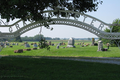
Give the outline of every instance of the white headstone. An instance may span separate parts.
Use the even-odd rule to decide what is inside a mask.
[[[18,43],[15,44],[18,45]]]
[[[98,51],[102,51],[103,47],[103,45],[102,41],[98,41]]]
[[[71,38],[68,40],[68,44],[67,47],[74,47],[74,40],[75,39]]]

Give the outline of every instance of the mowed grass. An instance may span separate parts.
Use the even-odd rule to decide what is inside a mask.
[[[56,49],[57,44],[61,42],[62,42],[62,41],[55,41],[53,42],[53,41],[51,42],[56,44],[55,46],[50,46],[50,51],[49,51],[46,49],[40,49],[28,51],[24,51],[23,53],[14,53],[14,50],[23,49],[28,49],[24,47],[26,46],[24,46],[20,45],[24,43],[19,43],[18,47],[17,45],[13,45],[13,48],[8,47],[8,46],[1,51],[0,54],[1,55],[16,55],[31,56],[60,56],[64,57],[62,56],[69,57],[84,57],[82,56],[87,57],[120,57],[120,49],[117,47],[109,47],[111,48],[107,51],[102,51],[104,52],[100,51],[96,51],[98,50],[98,46],[91,46],[79,47],[82,45],[77,45],[77,43],[85,42],[83,43],[85,44],[89,44],[87,43],[91,44],[91,41],[75,41],[75,44],[76,48],[62,48],[67,46],[67,41],[64,41],[63,42],[63,43],[65,42],[66,44],[66,45],[59,46],[61,47],[58,49]],[[30,45],[31,47],[29,48],[34,48],[32,47],[34,46]],[[104,45],[104,48],[106,48],[108,47]],[[29,44],[31,43],[30,41]]]
[[[115,80],[120,80],[120,65],[110,64],[106,64],[94,62],[87,62],[77,61],[65,60],[51,59],[47,59],[44,57],[38,58],[34,58],[16,57],[6,56],[8,57],[4,57],[0,58],[0,80]],[[96,46],[92,46],[80,47],[80,45],[76,45],[78,43],[83,41],[76,41],[75,45],[77,47],[75,48],[62,48],[67,46],[67,42],[66,40],[66,45],[62,46],[61,45],[59,49],[55,49],[57,45],[53,46],[49,46],[51,47],[50,51],[49,51],[45,49],[40,49],[28,51],[24,51],[23,53],[14,53],[14,50],[21,49],[27,49],[23,46],[20,45],[24,43],[19,43],[19,45],[14,45],[13,48],[8,47],[8,46],[1,51],[0,54],[1,55],[12,55],[31,56],[49,56],[74,57],[83,57],[81,56],[88,57],[120,57],[120,49],[117,47],[109,47],[111,48],[107,51],[101,52],[100,50],[99,52],[97,51],[98,47]],[[62,42],[60,41],[54,41],[55,44]],[[90,43],[92,42],[87,41],[85,42],[84,40],[85,44]],[[33,48],[33,46],[29,47],[32,48]],[[105,48],[106,48],[105,44],[104,47]],[[30,41],[29,44],[31,43]]]
[[[120,80],[120,65],[107,64],[99,63],[75,61],[65,60],[52,59],[36,58],[23,58],[7,57],[4,57],[0,58],[0,80],[115,80]]]

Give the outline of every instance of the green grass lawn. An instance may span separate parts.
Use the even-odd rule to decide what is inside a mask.
[[[67,41],[66,42],[64,41],[66,44],[66,45],[62,46],[61,45],[59,49],[56,49],[56,46],[58,45],[53,46],[49,46],[51,47],[49,52],[47,49],[42,49],[27,51],[22,52],[24,53],[14,53],[14,50],[21,49],[27,49],[23,46],[20,45],[24,43],[19,43],[18,47],[17,45],[12,46],[14,47],[12,48],[8,47],[8,46],[1,51],[0,54],[1,55],[16,55],[31,56],[60,56],[75,57],[82,57],[80,56],[89,57],[120,57],[120,49],[117,47],[109,47],[111,48],[107,51],[103,51],[105,52],[99,51],[98,53],[97,49],[98,51],[98,46],[93,46],[79,47],[81,46],[76,44],[79,42],[80,44],[80,41],[76,41],[75,46],[77,47],[75,48],[62,48],[67,46]],[[60,41],[55,41],[53,42],[52,40],[52,43],[56,43],[55,44],[62,42]],[[85,44],[90,43],[90,41],[86,41]],[[104,48],[106,48],[108,47],[104,45]],[[33,48],[32,44],[30,48]],[[30,41],[29,44],[31,43]],[[82,40],[81,42],[83,42]]]
[[[0,58],[0,80],[115,80],[120,80],[120,65],[107,64],[99,63],[75,61],[65,60],[50,59],[38,58],[24,58],[6,57],[2,57],[4,58]]]
[[[0,80],[111,80],[115,79],[116,80],[120,80],[120,65],[111,64],[107,64],[91,62],[74,61],[66,60],[51,59],[39,58],[31,58],[7,57],[3,57],[1,58],[0,59]],[[24,51],[23,53],[14,53],[14,50],[21,49],[27,49],[23,46],[20,45],[24,43],[19,43],[18,47],[17,45],[13,46],[13,48],[8,47],[8,46],[1,51],[0,54],[1,55],[12,55],[31,56],[49,56],[74,57],[114,57],[120,57],[120,49],[117,47],[109,47],[111,48],[107,51],[102,52],[102,51],[97,52],[98,47],[96,46],[92,46],[80,47],[80,45],[76,45],[76,44],[80,42],[81,41],[76,41],[75,46],[77,47],[75,48],[62,48],[67,46],[68,45],[61,46],[59,47],[61,48],[57,49],[56,48],[57,45],[53,46],[49,46],[51,47],[50,51],[49,51],[45,49],[40,49],[28,51]],[[55,45],[56,44],[62,41],[54,41]],[[85,44],[90,43],[92,43],[88,41],[85,41]],[[32,48],[33,48],[33,46],[29,47]],[[67,40],[65,43],[67,44]],[[105,48],[106,48],[105,44],[104,47]],[[82,40],[81,42],[83,42]],[[29,43],[31,43],[30,41]]]

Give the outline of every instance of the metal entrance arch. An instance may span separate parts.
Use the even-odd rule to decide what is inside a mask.
[[[42,21],[34,22],[36,21],[27,21],[19,20],[15,22],[14,23],[9,25],[9,23],[4,22],[1,18],[0,21],[0,27],[5,28],[7,27],[8,28],[8,32],[2,32],[1,30],[0,34],[0,38],[11,38],[16,37],[23,34],[24,33],[30,30],[38,27],[43,26],[47,24],[52,25],[57,24],[62,25],[60,24],[74,26],[80,28],[81,28],[90,32],[98,36],[99,37],[107,39],[120,39],[120,33],[116,32],[117,33],[113,32],[115,33],[112,32],[112,27],[109,26],[119,25],[120,25],[120,24],[108,24],[96,18],[89,15],[76,12],[70,11],[59,10],[59,13],[56,15],[54,15],[54,12],[58,12],[58,10],[47,10],[43,12],[45,14],[43,14],[45,17],[45,22],[44,20]],[[104,31],[105,26],[106,27],[109,28],[111,32],[108,32],[110,33]],[[89,23],[87,22],[86,22],[88,18],[91,19]],[[69,15],[74,14],[74,16],[72,17]],[[97,24],[99,23],[99,25],[97,26],[94,25]],[[62,14],[64,14],[64,18],[63,16],[61,16]],[[61,14],[60,16],[59,14],[60,14]],[[81,18],[82,16],[82,20]]]

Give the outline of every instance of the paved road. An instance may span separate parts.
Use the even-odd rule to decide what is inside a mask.
[[[23,58],[21,57],[30,58],[43,58],[52,59],[56,59],[69,60],[80,61],[93,62],[106,63],[111,64],[115,64],[120,65],[120,58],[116,58],[102,57],[55,57],[51,56],[53,57],[47,56],[49,57],[45,56],[6,56],[2,55],[1,57],[0,55],[0,58],[5,57],[18,57]]]

